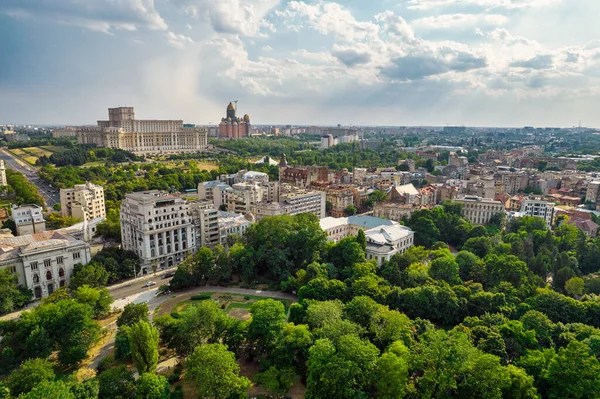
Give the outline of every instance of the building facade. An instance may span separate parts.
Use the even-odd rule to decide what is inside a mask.
[[[6,170],[4,160],[0,160],[0,186],[6,186],[9,184],[7,183]]]
[[[139,120],[135,119],[134,107],[120,107],[118,108],[109,108],[109,120],[97,122],[97,126],[77,128],[78,144],[92,144],[102,147],[116,148],[142,154],[148,153],[160,153],[201,151],[208,147],[208,136],[206,128],[190,127],[185,127],[182,120]]]
[[[232,235],[235,235],[241,237],[252,223],[252,220],[249,220],[248,217],[240,214],[219,211],[218,216],[218,221],[220,236],[220,244],[227,247],[227,238]]]
[[[91,258],[89,245],[83,241],[78,240],[69,235],[55,231],[44,232],[9,238],[0,238],[0,268],[5,268],[18,275],[18,283],[32,290],[36,299],[46,297],[67,284],[76,265],[85,265],[90,262]]]
[[[542,200],[533,196],[528,197],[523,199],[520,212],[521,216],[528,216],[539,217],[545,220],[548,227],[551,228],[554,217],[555,209],[554,204]]]
[[[60,189],[60,194],[61,214],[64,216],[71,216],[83,220],[92,220],[96,218],[106,218],[106,212],[103,187],[89,182],[83,184],[79,184],[69,189]]]
[[[373,216],[380,218],[387,219],[394,221],[400,222],[405,218],[410,218],[411,215],[414,209],[412,205],[408,205],[391,202],[379,202],[374,204],[373,211]]]
[[[248,114],[244,115],[242,119],[236,116],[236,107],[230,102],[226,110],[226,117],[222,119],[219,125],[219,137],[224,138],[236,139],[246,137],[248,137],[250,133],[250,118]]]
[[[280,188],[280,200],[277,202],[268,202],[264,201],[251,205],[251,212],[257,221],[268,216],[276,216],[286,214],[293,215],[301,213],[312,213],[321,218],[325,217],[326,209],[326,196],[325,192],[299,189],[284,186]]]
[[[187,200],[156,190],[127,194],[121,205],[121,220],[122,248],[136,253],[141,261],[140,269],[136,274],[145,274],[157,270],[175,266],[195,250],[197,246],[195,228]]]
[[[503,203],[489,198],[483,198],[475,196],[466,196],[464,197],[455,199],[455,202],[462,204],[462,216],[471,221],[471,223],[478,225],[485,225],[489,224],[492,217],[497,214],[505,214],[505,208]]]
[[[46,231],[46,226],[41,207],[36,205],[12,205],[12,211],[11,220],[13,220],[16,226],[17,236],[29,235],[32,234]]]

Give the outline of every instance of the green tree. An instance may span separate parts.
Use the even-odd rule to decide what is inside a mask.
[[[54,380],[55,376],[53,369],[52,363],[44,359],[34,358],[25,361],[14,371],[9,375],[7,381],[11,394],[16,397],[23,393],[26,393],[30,391],[41,382]]]
[[[143,373],[136,383],[136,399],[170,399],[170,386],[166,378],[152,373]]]
[[[403,398],[405,394],[408,380],[408,365],[406,360],[391,352],[385,352],[377,361],[377,365],[373,377],[376,392],[374,398],[383,399],[390,399]]]
[[[228,351],[226,346],[219,344],[208,344],[196,347],[193,352],[185,361],[185,378],[195,385],[200,397],[209,397],[218,399],[247,397],[248,390],[251,384],[247,378],[239,376],[239,367],[235,360],[234,354]]]
[[[250,322],[247,335],[249,340],[256,342],[260,350],[267,351],[274,346],[279,338],[284,325],[285,325],[286,317],[283,303],[272,299],[267,299],[255,302],[251,307],[250,312],[252,316]]]
[[[280,396],[286,394],[294,384],[298,378],[293,368],[291,367],[280,368],[272,366],[265,371],[255,375],[254,380],[258,385],[263,387],[273,394]]]
[[[85,285],[95,288],[104,287],[107,283],[109,278],[109,274],[103,266],[95,262],[92,262],[84,266],[75,266],[74,273],[69,282],[69,288],[74,291],[79,287]]]
[[[454,257],[452,256],[448,256],[446,257],[441,257],[433,260],[430,265],[429,271],[429,275],[433,278],[437,280],[442,280],[447,282],[450,284],[457,284],[460,282],[459,271],[459,266]]]
[[[565,290],[569,295],[574,296],[582,295],[584,290],[585,283],[583,279],[579,277],[573,277],[566,281],[565,286]]]
[[[133,303],[128,303],[124,308],[122,313],[117,320],[117,326],[131,326],[141,321],[149,322],[148,315],[148,305],[145,303],[141,303],[137,304]]]
[[[360,229],[359,229],[356,240],[364,251],[366,250],[366,244],[367,246],[366,240],[366,236],[364,230]]]
[[[552,359],[548,368],[546,378],[549,384],[548,397],[552,399],[565,398],[592,398],[600,396],[600,365],[595,356],[591,355],[588,346],[578,341],[571,341],[566,348],[560,348],[556,357]]]
[[[12,273],[8,268],[2,268],[0,271],[0,292],[3,292],[0,296],[0,314],[4,314],[9,313],[23,306],[31,299],[33,295],[32,291],[18,285],[18,276],[16,273]]]
[[[135,380],[131,372],[127,370],[126,366],[122,365],[102,372],[98,377],[99,385],[99,399],[134,399],[136,396],[136,391]]]
[[[129,342],[131,349],[131,356],[134,364],[140,374],[148,372],[153,372],[156,368],[158,361],[158,339],[159,341],[158,331],[153,325],[145,321],[141,321],[129,327],[128,334]]]
[[[58,380],[59,381],[43,381],[38,384],[29,392],[25,394],[19,396],[19,399],[76,399],[68,384],[62,381]]]
[[[492,243],[490,237],[482,236],[484,237],[477,237],[469,238],[465,243],[461,249],[464,251],[468,251],[476,255],[481,258],[483,258],[488,254],[489,254],[492,248]]]
[[[357,213],[357,209],[354,205],[350,204],[344,210],[345,215],[348,216],[352,216],[356,214]]]
[[[82,285],[72,292],[73,298],[81,303],[89,305],[96,317],[107,315],[110,311],[110,305],[112,304],[113,300],[106,288],[93,288],[86,285]]]

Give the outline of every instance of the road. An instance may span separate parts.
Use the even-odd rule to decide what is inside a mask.
[[[40,194],[45,199],[47,207],[51,207],[60,202],[59,190],[53,188],[46,182],[37,176],[37,169],[17,157],[13,154],[6,150],[0,148],[0,159],[4,160],[7,168],[20,172],[33,184],[37,187]]]

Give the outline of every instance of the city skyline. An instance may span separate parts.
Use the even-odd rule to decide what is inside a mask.
[[[561,0],[421,0],[360,2],[355,0],[328,2],[260,0],[195,0],[157,1],[147,0],[32,2],[9,0],[0,9],[0,34],[8,39],[0,43],[5,60],[0,67],[0,123],[87,125],[104,118],[103,109],[124,104],[135,106],[148,119],[180,119],[192,123],[217,125],[223,114],[223,104],[239,99],[240,113],[252,115],[253,124],[400,126],[437,126],[454,125],[515,127],[524,125],[570,127],[581,121],[584,126],[600,126],[600,118],[595,110],[600,94],[600,28],[593,23],[600,4],[591,0],[572,2]]]

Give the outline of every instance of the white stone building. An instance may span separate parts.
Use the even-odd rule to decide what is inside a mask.
[[[478,225],[487,225],[492,217],[497,214],[505,214],[505,208],[503,203],[489,198],[483,198],[475,196],[463,196],[465,197],[455,199],[455,202],[462,204],[462,216],[471,221],[471,223]]]
[[[198,247],[203,246],[212,247],[220,243],[220,236],[218,216],[218,210],[213,205],[211,201],[198,200],[189,202],[189,208],[195,228],[196,244]]]
[[[197,247],[195,228],[188,202],[179,197],[155,190],[127,194],[121,205],[121,219],[122,249],[134,251],[141,259],[141,267],[139,273],[143,274],[151,272],[155,269],[162,269],[172,267],[178,264]]]
[[[321,218],[325,217],[326,207],[326,192],[301,189],[296,189],[288,186],[280,188],[279,202],[270,202],[264,201],[251,205],[251,211],[257,221],[268,216],[274,216],[286,214],[293,215],[301,213],[312,213]]]
[[[35,205],[12,205],[11,209],[12,211],[11,218],[14,222],[16,226],[17,236],[32,234],[46,231],[46,226],[42,211],[42,207]]]
[[[220,243],[225,246],[227,242],[227,237],[231,235],[237,235],[241,237],[247,229],[251,224],[252,222],[247,216],[240,214],[218,211],[218,222],[220,234]]]
[[[7,183],[6,170],[4,160],[0,160],[0,186],[6,186],[9,184]]]
[[[86,265],[91,259],[89,245],[66,234],[55,231],[47,231],[33,234],[9,238],[0,238],[0,268],[6,268],[18,275],[18,283],[31,289],[37,299],[48,296],[57,289],[66,285],[73,273],[74,268],[77,264]]]
[[[60,194],[61,214],[64,216],[71,216],[83,220],[92,220],[96,218],[106,218],[106,212],[103,186],[96,185],[90,182],[76,185],[72,188],[66,189],[60,189]]]
[[[519,216],[528,216],[539,217],[545,220],[548,227],[551,228],[554,217],[555,212],[554,203],[547,202],[533,196],[523,199]]]

